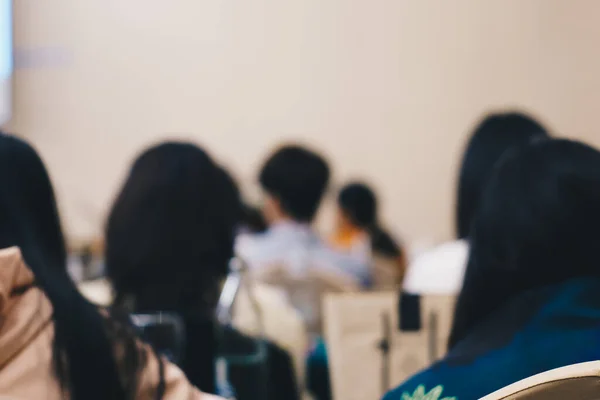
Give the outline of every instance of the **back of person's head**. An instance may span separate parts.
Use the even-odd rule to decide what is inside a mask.
[[[106,263],[108,276],[115,288],[117,306],[124,306],[131,311],[176,311],[182,313],[207,312],[216,300],[219,280],[227,274],[229,259],[233,256],[234,232],[241,213],[238,189],[233,180],[224,169],[215,164],[206,152],[191,143],[168,142],[154,146],[143,152],[134,163],[109,215],[106,230]]]
[[[542,125],[531,117],[519,112],[488,114],[476,127],[467,145],[460,168],[456,207],[456,234],[458,238],[463,239],[468,237],[473,218],[476,212],[482,193],[495,165],[506,152],[538,139],[548,137],[548,132]]]
[[[22,290],[42,290],[52,305],[52,318],[54,325],[53,358],[54,374],[70,399],[125,399],[127,394],[135,391],[137,372],[139,364],[133,340],[122,341],[128,367],[118,368],[114,355],[115,346],[113,340],[108,337],[107,322],[93,305],[86,301],[79,293],[67,273],[64,257],[64,250],[51,185],[42,162],[33,148],[23,141],[14,137],[0,135],[0,225],[0,248],[19,247],[25,261],[35,276],[35,288],[27,288]]]
[[[574,277],[589,276],[600,276],[598,261],[598,245],[600,238],[600,152],[584,144],[566,140],[548,140],[529,145],[503,159],[494,173],[482,198],[473,226],[470,255],[462,291],[459,297],[450,343],[451,347],[467,336],[470,330],[510,299],[529,290],[562,282]]]
[[[311,222],[316,214],[330,178],[330,171],[326,161],[319,155],[310,150],[299,146],[289,145],[280,148],[267,160],[260,173],[259,180],[263,190],[277,201],[282,212],[288,217],[300,222]]]
[[[11,173],[3,176],[5,183],[3,187],[4,194],[13,198],[31,218],[33,224],[30,228],[36,237],[36,241],[45,259],[51,261],[51,264],[66,269],[66,247],[53,188],[47,171],[40,157],[30,145],[16,137],[0,133],[0,168]]]
[[[373,252],[386,256],[397,257],[401,255],[401,248],[391,236],[380,224],[378,218],[378,203],[374,191],[366,184],[359,182],[351,182],[343,187],[338,194],[338,205],[347,220],[351,223],[369,234],[371,241],[371,245]]]
[[[338,195],[338,205],[345,215],[353,224],[362,229],[368,229],[377,224],[377,200],[373,191],[365,184],[358,182],[353,182],[344,186],[340,191]]]

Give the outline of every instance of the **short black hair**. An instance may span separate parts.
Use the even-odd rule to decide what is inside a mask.
[[[458,299],[450,342],[450,348],[459,342],[496,310],[518,295],[533,289],[561,283],[576,277],[599,277],[598,256],[600,236],[600,152],[582,143],[566,140],[546,140],[521,148],[502,160],[493,174],[481,200],[481,204],[476,214],[470,239],[471,249],[462,290]]]
[[[106,261],[107,273],[115,288],[117,306],[127,304],[133,299],[133,312],[164,310],[183,313],[210,311],[218,291],[218,282],[228,273],[228,261],[233,255],[235,232],[241,213],[241,204],[237,187],[227,171],[215,163],[207,153],[191,143],[168,142],[147,149],[135,162],[124,185],[111,210],[106,229]]]
[[[260,173],[259,180],[262,187],[266,192],[278,199],[284,212],[294,219],[301,222],[310,222],[314,219],[329,181],[330,175],[329,167],[324,158],[312,151],[297,145],[290,145],[279,148],[266,162]]]
[[[507,112],[505,113],[491,113],[478,123],[467,144],[459,172],[456,206],[456,237],[462,239],[467,238],[480,198],[496,164],[507,152],[536,140],[546,138],[550,135],[544,126],[532,117],[520,112]]]

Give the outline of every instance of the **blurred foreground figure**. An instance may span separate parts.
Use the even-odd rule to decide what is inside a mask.
[[[130,314],[155,315],[165,313],[178,317],[182,322],[184,332],[176,346],[181,349],[178,363],[191,381],[204,391],[215,393],[215,363],[224,344],[246,354],[246,349],[255,349],[255,339],[242,334],[228,326],[220,326],[214,316],[223,281],[228,274],[229,263],[233,256],[234,238],[242,216],[242,207],[237,186],[229,174],[203,150],[191,143],[167,142],[147,149],[135,161],[109,215],[106,231],[106,269],[115,292],[114,309]],[[288,353],[270,342],[266,346],[267,370],[265,382],[272,400],[293,400],[298,397],[298,391],[292,362]],[[245,369],[241,373],[239,369],[229,374],[237,400],[251,400],[256,398],[256,370]]]
[[[409,265],[403,284],[403,289],[400,300],[401,330],[420,330],[419,294],[449,295],[458,294],[461,288],[468,255],[470,230],[474,216],[479,206],[482,194],[491,176],[498,161],[516,149],[532,142],[548,138],[548,134],[545,128],[531,117],[517,112],[494,113],[487,116],[478,124],[468,142],[463,157],[458,179],[456,207],[456,240],[442,244],[418,257]]]
[[[64,244],[51,183],[43,163],[32,147],[17,138],[0,134],[0,255],[0,317],[2,321],[0,332],[0,393],[8,398],[57,400],[67,398],[76,400],[133,399],[209,399],[189,384],[181,371],[171,364],[158,357],[146,346],[141,344],[127,327],[115,321],[106,313],[102,313],[80,295],[67,273]]]
[[[415,398],[424,393],[459,400],[476,399],[519,380],[550,369],[600,359],[600,270],[598,250],[600,239],[600,152],[581,143],[564,140],[548,140],[531,144],[506,156],[494,172],[480,202],[469,236],[471,248],[462,291],[458,299],[447,356],[426,370],[414,376],[387,396],[386,400]]]

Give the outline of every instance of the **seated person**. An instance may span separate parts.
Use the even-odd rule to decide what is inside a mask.
[[[457,303],[449,344],[449,352],[442,360],[412,377],[386,396],[385,400],[413,398],[448,398],[459,400],[478,399],[496,390],[529,376],[563,366],[600,359],[600,268],[598,262],[598,244],[600,240],[600,152],[582,143],[565,140],[547,140],[534,143],[508,154],[493,173],[476,213],[470,235],[470,252],[463,287]]]
[[[498,161],[507,153],[532,141],[547,138],[548,134],[544,127],[529,116],[516,112],[509,113],[494,113],[487,116],[477,125],[467,144],[463,157],[459,175],[456,205],[456,240],[444,243],[418,256],[409,266],[404,280],[399,309],[401,317],[399,321],[403,330],[420,330],[419,294],[456,295],[461,289],[469,248],[469,231],[483,191]]]
[[[389,282],[392,284],[401,282],[406,264],[404,252],[398,243],[380,226],[377,215],[377,200],[373,191],[366,184],[354,182],[348,184],[341,189],[338,195],[338,206],[335,231],[330,240],[331,245],[335,248],[355,255],[362,260],[372,258],[374,264],[380,260],[392,260],[393,272],[396,277],[396,282]]]
[[[330,248],[323,243],[311,226],[329,181],[329,167],[323,158],[309,150],[298,146],[285,146],[276,151],[267,161],[260,172],[260,183],[265,194],[263,213],[269,228],[264,234],[241,235],[236,242],[236,252],[246,260],[254,270],[280,264],[297,274],[301,275],[308,266],[318,267],[344,279],[350,278],[363,285],[371,283],[368,262],[345,255]]]
[[[202,394],[189,383],[179,369],[164,359],[158,357],[123,324],[85,300],[79,293],[67,272],[65,246],[52,185],[43,162],[33,148],[20,139],[0,133],[0,184],[3,189],[0,194],[0,317],[2,321],[0,359],[0,392],[5,399],[94,400],[157,399],[172,400],[185,399],[206,400],[213,397]]]
[[[254,349],[255,340],[227,327],[221,327],[216,324],[214,315],[223,279],[227,275],[229,262],[232,257],[235,234],[241,215],[241,205],[237,188],[230,176],[203,151],[192,144],[171,142],[158,145],[147,150],[136,160],[110,212],[106,229],[106,270],[115,292],[113,310],[137,314],[163,312],[175,314],[183,320],[184,330],[182,357],[178,363],[190,381],[207,392],[215,392],[215,359],[218,355],[217,348],[225,343],[243,349]],[[299,395],[292,362],[288,353],[272,343],[268,343],[265,382],[257,382],[254,374],[246,367],[229,371],[229,375],[237,400],[260,398],[255,390],[267,386],[269,399],[297,399]],[[216,331],[222,332],[218,337]]]

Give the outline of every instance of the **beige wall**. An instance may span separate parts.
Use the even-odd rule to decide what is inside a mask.
[[[465,136],[474,121],[489,107],[522,106],[543,117],[556,131],[600,144],[597,126],[600,110],[600,0],[113,0],[15,0],[15,39],[23,61],[15,77],[15,113],[11,129],[36,143],[48,163],[57,186],[69,235],[81,238],[99,232],[102,216],[135,153],[143,146],[168,135],[194,138],[233,168],[245,182],[250,182],[261,158],[279,141],[296,138],[312,144],[332,157],[337,181],[356,176],[371,178],[380,190],[388,225],[411,239],[440,239],[451,235],[454,180],[457,162]]]

